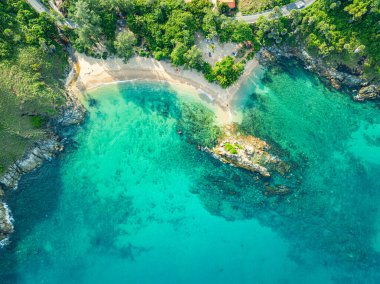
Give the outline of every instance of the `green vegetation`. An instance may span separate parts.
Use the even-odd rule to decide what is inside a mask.
[[[31,123],[34,128],[41,128],[44,124],[45,122],[43,118],[39,116],[32,116],[31,119]]]
[[[97,1],[93,0],[71,0],[65,2],[65,11],[79,26],[75,31],[73,39],[74,44],[77,49],[95,57],[100,57],[106,50],[101,46],[106,46],[109,53],[114,53],[126,60],[131,57],[134,52],[142,56],[152,56],[158,60],[169,60],[176,66],[182,66],[202,72],[209,81],[215,81],[225,87],[229,86],[238,79],[240,70],[243,64],[233,64],[229,67],[230,59],[223,63],[227,67],[215,66],[216,70],[202,58],[202,53],[195,44],[195,34],[199,33],[210,39],[217,37],[223,42],[231,41],[241,43],[254,39],[250,25],[233,19],[213,10],[213,4],[208,0],[196,0],[186,3],[182,0],[163,0],[159,1],[141,0],[120,1],[108,0]],[[117,25],[116,15],[119,15],[119,20],[127,24],[115,39],[116,31],[123,28]],[[229,74],[220,74],[226,70]]]
[[[380,14],[380,2],[371,0],[353,0],[347,1],[319,0],[308,8],[301,11],[293,10],[290,17],[283,17],[271,20],[260,18],[255,25],[254,32],[257,41],[264,45],[279,44],[285,43],[290,45],[299,46],[301,42],[308,50],[312,55],[321,56],[328,62],[334,62],[341,65],[345,65],[352,70],[360,69],[364,70],[364,74],[368,79],[380,78],[380,48],[379,44],[380,38],[379,28]]]
[[[10,164],[22,156],[26,148],[46,135],[45,130],[41,129],[45,122],[42,117],[54,115],[58,106],[62,105],[63,99],[62,84],[58,79],[63,78],[64,70],[67,60],[59,41],[58,32],[51,19],[45,14],[39,15],[34,12],[24,0],[6,0],[0,2],[0,143],[2,151],[0,153],[0,173],[6,169]]]
[[[240,12],[244,15],[249,14],[260,12],[270,9],[271,9],[277,6],[282,6],[296,1],[294,0],[242,0],[238,1],[238,8]]]
[[[125,62],[133,55],[133,45],[135,44],[136,40],[135,36],[132,32],[128,31],[124,31],[124,32],[119,33],[114,44],[115,44],[116,52],[119,57],[123,58]]]
[[[226,150],[232,154],[236,154],[238,153],[237,150],[234,145],[231,144],[227,142],[227,144],[226,142],[224,146],[225,150]]]
[[[310,9],[306,9],[302,14],[301,24],[297,36],[304,40],[309,50],[328,59],[341,61],[351,68],[356,68],[360,60],[364,66],[365,71],[371,76],[374,70],[380,78],[380,35],[379,31],[380,19],[380,2],[371,0],[336,1],[328,0],[321,0],[314,3]],[[296,14],[292,19],[293,23],[297,23],[299,19]]]
[[[234,146],[237,147],[238,149],[242,149],[240,150],[245,149],[243,147],[236,142],[235,141]]]
[[[241,63],[235,63],[233,58],[231,56],[227,56],[222,60],[221,61],[216,63],[215,66],[212,71],[212,74],[217,82],[223,87],[227,87],[237,80],[242,73],[244,69],[244,65]]]
[[[217,37],[223,42],[232,41],[238,43],[253,41],[255,49],[261,45],[304,43],[310,52],[353,68],[360,64],[368,77],[378,76],[380,59],[378,43],[379,39],[379,1],[369,0],[351,0],[347,1],[319,0],[307,9],[292,11],[291,16],[258,20],[254,27],[226,16],[220,11],[214,11],[210,0],[196,0],[186,3],[182,0],[164,0],[160,1],[140,0],[99,0],[67,0],[64,5],[65,12],[80,26],[75,31],[74,43],[78,50],[99,57],[106,52],[115,53],[127,60],[131,55],[133,50],[143,56],[152,56],[159,60],[170,60],[175,65],[195,69],[202,72],[209,81],[215,81],[225,87],[230,85],[239,77],[230,74],[231,68],[224,68],[220,66],[211,66],[204,61],[195,43],[195,34],[200,33],[210,39]],[[248,13],[274,8],[274,14],[279,15],[280,11],[277,6],[288,4],[291,0],[248,0],[239,2],[240,12]],[[134,34],[137,41],[124,37],[125,41],[121,43],[121,38],[116,39],[117,14],[120,20],[125,20],[129,35]],[[231,65],[228,58],[224,63],[227,67]],[[237,64],[234,69],[240,70],[239,64]]]

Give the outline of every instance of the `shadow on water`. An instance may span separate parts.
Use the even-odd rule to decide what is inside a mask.
[[[41,167],[30,173],[23,176],[20,181],[18,189],[8,194],[6,201],[11,209],[14,218],[15,232],[11,237],[9,245],[0,251],[0,275],[1,283],[17,283],[18,277],[17,275],[20,249],[18,246],[20,241],[28,237],[29,233],[40,223],[51,217],[52,213],[56,210],[58,201],[60,197],[62,186],[57,168],[58,168],[61,160],[58,158],[46,163]],[[26,252],[29,254],[37,255],[41,253],[38,242],[36,243],[35,250]]]

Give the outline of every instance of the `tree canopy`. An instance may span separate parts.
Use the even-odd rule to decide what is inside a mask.
[[[136,42],[136,38],[134,34],[132,32],[128,31],[124,31],[120,33],[119,33],[116,39],[115,44],[116,52],[119,57],[123,58],[125,62],[129,60],[128,59],[132,57],[133,53],[133,47]]]

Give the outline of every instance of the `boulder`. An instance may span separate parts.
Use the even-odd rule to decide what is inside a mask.
[[[1,202],[0,203],[0,247],[3,246],[7,244],[9,235],[14,231],[13,223],[13,219],[11,215],[11,213],[8,207],[5,203]]]
[[[357,101],[373,100],[374,99],[380,98],[380,86],[370,85],[361,88],[356,96],[354,96],[354,99]]]
[[[37,142],[22,158],[11,166],[0,178],[0,183],[9,188],[17,188],[18,181],[22,174],[29,172],[42,165],[43,161],[50,158],[58,151],[62,150],[63,148],[59,141],[58,136],[52,136],[51,138]]]

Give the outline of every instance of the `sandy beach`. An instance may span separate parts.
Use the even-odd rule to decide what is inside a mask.
[[[125,63],[119,58],[110,58],[106,60],[92,58],[82,54],[76,54],[79,72],[76,83],[76,93],[82,93],[106,84],[125,81],[138,80],[159,81],[168,83],[177,89],[185,89],[190,92],[194,92],[204,97],[216,107],[216,113],[221,123],[228,123],[233,120],[230,108],[230,104],[238,90],[241,84],[254,68],[258,66],[258,62],[254,59],[247,63],[243,74],[236,83],[227,89],[223,89],[218,85],[207,81],[202,74],[196,71],[186,70],[180,67],[177,68],[166,62],[158,61],[152,58],[139,57],[135,56]]]

